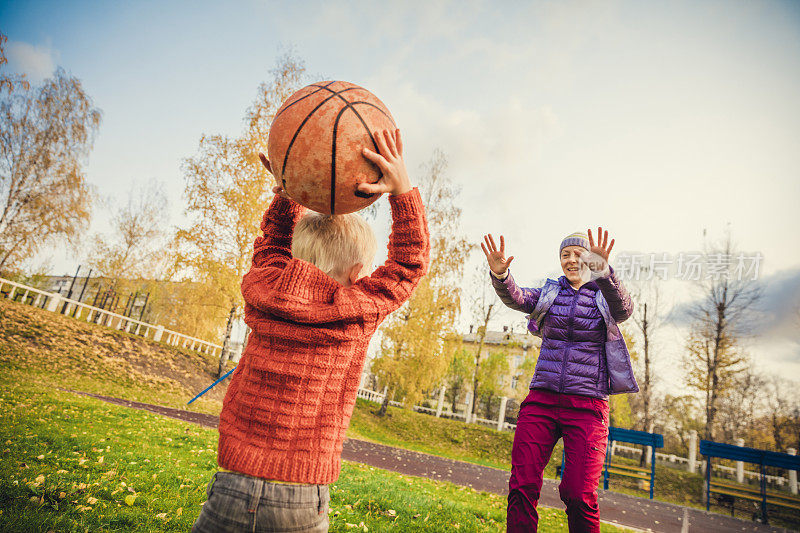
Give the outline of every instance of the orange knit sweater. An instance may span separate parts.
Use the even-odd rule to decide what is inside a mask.
[[[263,234],[255,240],[252,269],[243,277],[242,292],[245,302],[245,319],[252,332],[224,399],[219,428],[218,465],[225,469],[272,480],[316,484],[329,484],[337,479],[340,471],[342,445],[354,406],[368,343],[382,320],[408,299],[427,269],[430,244],[424,209],[418,189],[389,198],[393,220],[386,263],[350,287],[343,286],[310,263],[291,257],[292,230],[303,212],[303,207],[277,195],[264,215],[261,227]]]

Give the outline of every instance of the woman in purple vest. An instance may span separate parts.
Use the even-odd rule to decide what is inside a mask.
[[[559,254],[563,275],[557,281],[551,280],[541,288],[520,288],[508,270],[513,257],[506,258],[504,238],[500,237],[499,249],[491,235],[486,235],[481,245],[489,264],[492,284],[500,298],[506,306],[530,315],[529,330],[543,339],[529,394],[521,405],[512,450],[512,470],[509,485],[507,527],[509,532],[536,532],[538,521],[537,505],[542,484],[543,471],[559,438],[564,438],[565,462],[559,493],[566,507],[570,532],[600,532],[597,490],[606,451],[609,420],[608,394],[619,392],[633,392],[638,390],[630,368],[630,360],[616,323],[624,321],[632,314],[633,306],[630,296],[607,261],[615,240],[608,241],[608,232],[598,228],[596,244],[591,233],[573,233],[560,242]]]

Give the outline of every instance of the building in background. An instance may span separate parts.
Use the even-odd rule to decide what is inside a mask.
[[[512,390],[517,388],[523,364],[528,357],[533,357],[535,362],[541,343],[541,339],[528,333],[515,333],[513,327],[503,326],[503,331],[488,331],[484,337],[481,357],[483,361],[492,354],[500,352],[507,356],[509,373],[502,376],[504,387]],[[470,332],[462,336],[463,347],[472,353],[476,353],[480,342],[480,335],[473,326],[470,326]]]

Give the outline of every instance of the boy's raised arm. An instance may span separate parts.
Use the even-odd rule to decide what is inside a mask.
[[[389,200],[393,217],[392,229],[389,239],[387,261],[369,276],[358,281],[357,285],[378,299],[376,312],[380,320],[399,307],[409,298],[421,279],[427,272],[430,249],[430,240],[425,212],[419,191],[415,188],[401,195],[390,196]]]
[[[254,249],[251,268],[243,277],[241,285],[242,295],[247,303],[253,305],[265,284],[277,278],[284,267],[292,257],[291,251],[292,237],[295,226],[304,212],[304,208],[287,197],[281,187],[273,187],[275,195],[264,215],[260,227],[262,234],[254,240]],[[270,170],[269,163],[263,155],[259,154],[265,167]]]
[[[254,250],[252,262],[252,267],[283,266],[291,259],[291,246],[294,227],[301,217],[304,211],[303,207],[286,197],[276,194],[263,216],[260,228],[263,233],[254,240]]]
[[[263,217],[260,228],[263,233],[254,241],[254,251],[252,263],[253,267],[277,266],[282,267],[291,259],[291,246],[294,227],[304,213],[304,208],[287,197],[281,186],[277,186],[272,189],[275,195]],[[270,163],[263,154],[259,153],[260,160],[267,170],[271,172]]]
[[[380,155],[364,148],[364,156],[379,167],[384,176],[375,184],[362,183],[358,188],[364,193],[381,193],[388,192],[393,221],[388,246],[388,255],[386,263],[377,269],[368,277],[358,281],[357,286],[371,295],[376,304],[378,322],[406,301],[427,271],[430,249],[430,241],[425,211],[419,191],[411,186],[402,156],[402,140],[398,129],[393,132],[385,131],[373,133]]]

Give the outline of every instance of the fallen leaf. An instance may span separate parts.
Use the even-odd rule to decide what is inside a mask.
[[[136,495],[130,494],[124,498],[125,503],[129,506],[133,506],[136,499]]]

